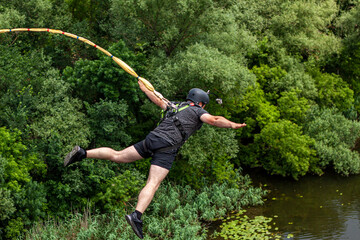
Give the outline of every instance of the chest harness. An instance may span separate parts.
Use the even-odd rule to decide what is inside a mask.
[[[159,124],[166,119],[171,118],[175,126],[179,131],[181,135],[183,140],[181,141],[184,143],[187,136],[185,131],[179,119],[176,115],[181,111],[191,106],[199,106],[197,105],[196,105],[192,102],[182,102],[178,103],[174,103],[173,106],[168,106],[166,110],[162,110],[161,118]]]
[[[180,143],[167,147],[156,150],[156,152],[165,152],[177,149],[184,144],[187,138],[187,135],[179,119],[176,115],[181,111],[191,106],[200,107],[200,106],[192,102],[176,102],[171,106],[167,106],[166,110],[162,110],[161,117],[160,121],[159,121],[158,125],[163,121],[166,119],[171,118],[175,126],[179,131],[182,137],[182,141]],[[145,150],[149,151],[145,145],[145,141],[143,142]]]

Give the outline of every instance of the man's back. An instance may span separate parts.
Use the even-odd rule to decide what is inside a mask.
[[[208,112],[201,107],[196,105],[190,104],[191,102],[181,103],[179,107],[187,105],[189,106],[178,112],[173,116],[164,119],[159,125],[159,126],[152,131],[153,134],[160,137],[164,139],[173,145],[177,144],[184,140],[185,140],[193,134],[196,130],[200,129],[203,123],[199,118],[204,114]],[[178,117],[177,118],[181,125],[185,134],[186,135],[186,139],[182,138],[181,129],[178,128],[174,122],[174,117]]]

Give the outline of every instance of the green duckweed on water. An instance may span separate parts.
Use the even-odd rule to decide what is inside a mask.
[[[245,214],[247,210],[241,210],[241,211],[231,216],[224,219],[222,224],[220,227],[221,232],[215,232],[213,236],[217,239],[242,239],[247,240],[254,239],[281,239],[281,236],[277,228],[275,222],[272,222],[272,218],[261,216],[256,216],[253,218],[251,218]]]

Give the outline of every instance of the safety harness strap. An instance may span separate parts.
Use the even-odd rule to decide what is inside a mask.
[[[179,112],[191,106],[195,106],[200,107],[200,106],[195,104],[192,102],[190,103],[187,102],[183,103],[179,103],[175,104],[176,108],[168,108],[167,111],[163,112],[162,114],[162,118],[160,122],[164,120],[166,118],[172,118],[173,122],[175,126],[179,131],[182,137],[182,141],[177,144],[167,147],[156,150],[156,152],[165,152],[177,149],[182,146],[185,142],[187,138],[187,135],[180,121],[176,115]],[[148,150],[144,140],[143,144],[145,150],[149,152],[153,155],[153,153],[149,150]]]
[[[182,137],[182,141],[185,142],[186,137],[186,133],[180,121],[176,115],[175,117],[174,115],[173,120],[175,127],[177,127],[179,131],[180,132]]]
[[[181,107],[177,109],[174,115],[172,115],[173,122],[175,126],[179,131],[182,137],[181,145],[182,144],[184,144],[187,138],[187,135],[179,119],[176,115],[179,112],[191,106],[196,106],[201,107],[199,106],[194,104],[193,102],[189,103],[187,101],[186,105]],[[182,105],[180,104],[176,106],[178,107]]]
[[[182,146],[183,142],[180,142],[180,143],[167,147],[156,150],[156,152],[167,152],[173,150],[175,150]]]
[[[165,148],[158,149],[155,151],[156,153],[163,152],[167,152],[169,151],[178,149],[183,143],[183,141],[179,143],[168,147],[163,147]],[[151,156],[155,155],[154,154],[154,152],[147,148],[146,143],[144,139],[142,142],[145,153],[146,152],[150,153]]]

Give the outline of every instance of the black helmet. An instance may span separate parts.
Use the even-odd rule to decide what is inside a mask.
[[[194,88],[190,90],[187,97],[187,100],[190,100],[197,104],[201,102],[204,104],[208,104],[209,102],[209,98],[208,94],[204,91],[198,88]]]

